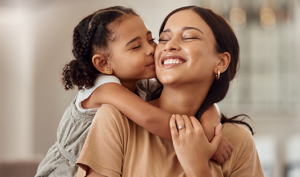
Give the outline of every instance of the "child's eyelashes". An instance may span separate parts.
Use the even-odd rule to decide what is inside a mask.
[[[153,38],[149,39],[149,41],[154,41],[155,39],[156,38]]]
[[[134,47],[132,47],[133,51],[135,49],[137,49],[141,47],[141,43],[140,45],[138,45]],[[152,43],[153,41],[154,43],[155,38],[150,38],[152,39],[147,40]]]
[[[132,48],[133,49],[137,49],[142,46],[140,45],[137,46]]]

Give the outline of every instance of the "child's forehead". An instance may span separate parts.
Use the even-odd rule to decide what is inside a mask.
[[[133,16],[132,18],[128,18],[123,20],[122,23],[117,24],[117,25],[112,24],[112,25],[110,28],[112,33],[113,41],[114,42],[123,42],[123,43],[127,42],[132,39],[136,37],[143,37],[149,35],[149,30],[145,24],[142,18],[138,16]],[[150,34],[151,36],[151,31]]]

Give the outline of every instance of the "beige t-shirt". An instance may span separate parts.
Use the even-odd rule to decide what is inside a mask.
[[[94,119],[89,133],[77,163],[79,167],[78,176],[83,177],[88,166],[97,172],[105,176],[114,177],[176,177],[181,177],[186,176],[176,156],[172,142],[168,141],[150,133],[146,130],[133,122],[113,106],[105,104],[104,103],[97,113]],[[222,164],[219,164],[213,161],[209,163],[213,176],[250,177],[262,177],[263,173],[253,138],[249,131],[239,125],[227,123],[223,125],[222,132],[224,136],[233,144],[234,149],[229,160]]]

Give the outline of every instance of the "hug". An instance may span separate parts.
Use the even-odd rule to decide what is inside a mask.
[[[188,6],[176,9],[167,15],[160,28],[158,43],[154,40],[151,32],[146,26],[143,20],[133,9],[120,6],[115,6],[99,10],[86,17],[75,27],[73,35],[73,51],[74,59],[65,66],[62,73],[64,86],[66,90],[78,88],[78,94],[65,111],[59,126],[57,134],[57,141],[49,150],[45,158],[39,166],[36,176],[106,176],[110,177],[131,176],[205,176],[250,176],[264,176],[252,135],[252,128],[246,123],[237,119],[239,116],[228,118],[220,112],[216,103],[225,98],[231,81],[235,78],[239,62],[239,44],[234,32],[225,19],[208,9],[195,6]],[[246,129],[241,124],[247,125],[250,129]]]

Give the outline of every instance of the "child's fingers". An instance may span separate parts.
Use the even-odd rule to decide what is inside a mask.
[[[226,162],[225,161],[223,156],[221,155],[217,160],[216,158],[217,162],[222,163]]]
[[[186,129],[186,130],[190,130],[194,128],[193,127],[190,120],[188,116],[184,115],[182,115],[182,119],[183,118]]]
[[[232,152],[233,150],[233,144],[232,146],[231,142],[229,142],[229,147]]]
[[[227,153],[223,153],[223,156],[222,154],[224,161],[224,162],[228,160],[229,158],[228,154]]]
[[[221,124],[220,124],[216,126],[215,131],[215,135],[210,143],[212,148],[215,150],[213,151],[216,151],[219,144],[221,140],[222,136],[221,128]]]
[[[176,121],[175,116],[174,114],[173,114],[170,119],[170,125],[171,135],[173,140],[178,138],[178,132],[177,127],[175,121]]]
[[[215,136],[221,136],[222,139],[222,135],[221,128],[222,130],[222,125],[220,122],[220,124],[216,126],[215,131]]]
[[[177,125],[178,131],[185,131],[185,123],[182,117],[183,116],[181,116],[177,114],[175,115],[176,119],[176,123]]]
[[[232,151],[228,148],[226,148],[226,151],[229,157],[231,157]]]

